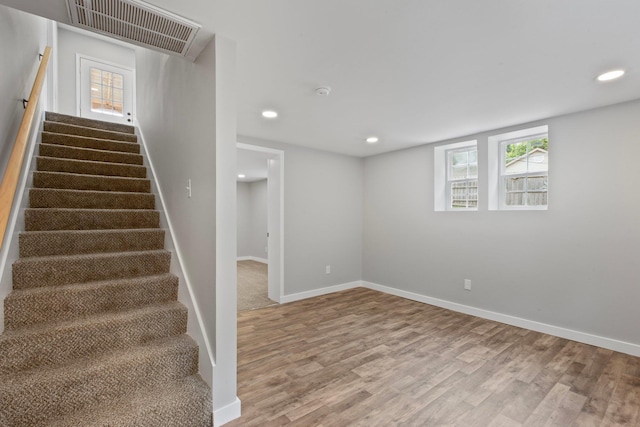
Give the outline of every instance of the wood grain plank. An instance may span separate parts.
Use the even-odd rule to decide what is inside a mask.
[[[238,321],[238,390],[243,409],[243,416],[228,426],[302,426],[306,427],[379,426],[425,426],[516,427],[524,425],[562,427],[581,426],[637,425],[640,421],[640,359],[603,349],[458,313],[366,289],[360,288],[297,302],[240,313]]]

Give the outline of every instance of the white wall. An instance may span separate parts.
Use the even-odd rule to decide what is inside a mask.
[[[32,88],[39,65],[38,54],[43,52],[47,44],[47,20],[0,5],[0,56],[2,63],[0,70],[0,177],[4,174],[24,112],[22,99],[28,99]],[[22,208],[26,207],[28,198],[23,197],[23,189],[29,183],[30,155],[36,142],[42,112],[46,106],[47,87],[45,83],[36,111],[21,171],[21,176],[13,202],[0,254],[0,331],[4,330],[4,299],[12,291],[12,264],[18,257],[18,233],[24,230],[24,218],[19,214]],[[51,72],[51,63],[47,73]]]
[[[244,182],[237,182],[237,257],[246,257],[251,256],[250,254],[251,218],[251,198],[250,183]]]
[[[364,164],[364,248],[363,279],[367,281],[414,293],[625,342],[640,344],[640,312],[637,307],[640,295],[636,265],[640,247],[640,199],[637,187],[640,177],[637,161],[640,156],[640,102],[632,102],[496,131],[467,136],[451,142],[478,139],[480,204],[478,212],[434,212],[434,144],[366,158]],[[487,137],[507,131],[548,124],[550,140],[549,207],[547,211],[487,211]],[[472,279],[472,292],[462,290],[464,278]]]
[[[237,192],[238,244],[237,251],[238,257],[251,257],[263,259],[267,259],[266,247],[268,243],[266,235],[267,231],[267,180],[261,180],[252,182],[237,182]]]
[[[261,180],[250,183],[251,198],[252,204],[250,247],[250,255],[258,258],[267,259],[268,255],[266,249],[268,242],[266,235],[267,233],[267,211],[268,205],[267,184],[267,180]]]
[[[235,48],[234,43],[216,38],[202,53],[196,63],[141,48],[136,49],[138,123],[145,139],[166,207],[166,213],[175,233],[176,245],[184,264],[186,278],[193,291],[205,330],[205,334],[214,353],[215,363],[211,377],[215,411],[236,402],[236,300],[235,287],[236,229],[235,206],[236,202],[235,173],[235,109],[234,62]],[[192,198],[188,197],[186,186],[191,178]],[[195,313],[190,313],[189,322],[193,321]]]
[[[137,117],[138,122],[166,209],[166,215],[174,234],[176,250],[183,263],[185,282],[180,285],[180,300],[185,301],[185,289],[192,289],[196,309],[202,317],[208,344],[199,348],[203,351],[208,345],[212,352],[215,339],[215,229],[212,223],[215,213],[215,122],[213,118],[215,111],[215,83],[213,71],[215,53],[212,48],[207,51],[200,64],[195,64],[139,47],[136,51],[137,72],[137,95],[141,113]],[[189,312],[190,330],[197,322],[197,313]],[[188,197],[187,188],[188,179],[192,179],[192,198]]]
[[[2,63],[0,67],[0,169],[3,175],[24,111],[22,99],[28,99],[39,65],[38,54],[43,53],[47,43],[47,20],[4,6],[0,6],[0,56]]]
[[[226,421],[240,416],[240,402],[236,395],[237,389],[237,297],[236,226],[236,133],[236,96],[235,42],[216,35],[213,42],[215,45],[215,88],[216,160],[215,164],[216,176],[216,199],[215,224],[217,236],[216,241],[216,304],[215,309],[216,323],[216,364],[213,381],[214,425],[220,425]]]
[[[275,142],[240,136],[238,142],[284,150],[284,295],[288,295],[356,281],[362,278],[362,159],[354,157],[326,152]],[[325,274],[325,265],[331,265],[331,274]]]
[[[136,56],[134,49],[114,42],[113,43],[79,30],[71,30],[59,25],[58,34],[58,111],[63,114],[77,115],[76,101],[77,97],[76,76],[77,78],[76,53],[131,68],[135,68]]]

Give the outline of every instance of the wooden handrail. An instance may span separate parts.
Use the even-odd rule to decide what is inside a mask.
[[[51,47],[46,47],[29,97],[27,106],[22,119],[16,138],[0,187],[0,237],[4,243],[6,230],[11,210],[21,171],[28,140],[35,114],[37,105],[42,89],[51,52]]]

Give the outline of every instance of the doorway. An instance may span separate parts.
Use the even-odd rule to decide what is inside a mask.
[[[78,73],[77,80],[77,112],[78,116],[86,118],[125,124],[132,124],[134,111],[134,73],[132,69],[85,56],[77,53],[77,69]]]
[[[267,296],[269,300],[279,303],[284,293],[284,151],[277,150],[237,142],[238,164],[238,187],[244,182],[254,182],[253,186],[257,188],[261,187],[260,180],[266,178],[266,230],[257,230],[259,241],[265,242],[264,252],[260,251],[258,255],[246,256],[238,252],[239,260],[244,260],[262,262],[266,261],[267,269],[266,286]],[[253,272],[263,271],[254,264]],[[237,231],[240,238],[242,230]],[[241,300],[241,294],[237,299]]]

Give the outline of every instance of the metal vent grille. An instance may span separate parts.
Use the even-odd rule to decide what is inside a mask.
[[[81,27],[119,38],[142,46],[151,47],[175,54],[186,55],[189,48],[199,28],[199,25],[155,7],[135,0],[67,0],[72,23],[76,26]]]

